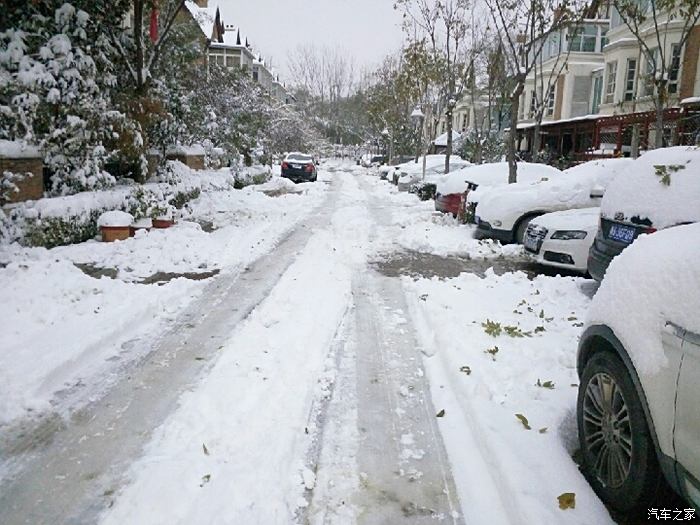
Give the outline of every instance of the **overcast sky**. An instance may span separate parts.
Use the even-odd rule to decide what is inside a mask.
[[[394,0],[218,0],[223,22],[240,27],[242,34],[248,37],[257,50],[267,57],[272,57],[274,67],[279,70],[283,80],[288,80],[285,65],[289,51],[300,44],[339,45],[354,57],[356,65],[360,67],[378,64],[385,55],[400,48],[402,37],[400,26],[401,15],[393,9]],[[217,0],[209,0],[209,5],[217,5]]]

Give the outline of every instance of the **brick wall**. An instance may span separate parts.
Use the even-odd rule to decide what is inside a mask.
[[[17,174],[24,175],[23,179],[14,183],[20,189],[18,193],[11,193],[9,197],[9,202],[20,202],[28,200],[37,200],[42,198],[44,193],[43,178],[43,163],[41,158],[23,158],[19,159],[5,158],[0,158],[0,173],[7,171]]]

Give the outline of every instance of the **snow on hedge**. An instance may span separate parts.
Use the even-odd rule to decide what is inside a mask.
[[[443,195],[466,192],[469,182],[482,186],[491,186],[508,183],[508,165],[505,161],[471,166],[446,175],[438,184],[437,191]],[[562,171],[547,165],[521,162],[518,165],[518,182],[533,182],[548,178],[554,178],[562,176]]]
[[[23,141],[11,141],[2,139],[4,140],[0,140],[0,157],[17,159],[24,158],[41,158],[41,154],[38,147],[27,143]]]
[[[610,327],[627,350],[639,374],[652,375],[667,363],[661,339],[665,323],[669,321],[695,333],[700,333],[700,223],[671,228],[648,235],[642,235],[613,260],[595,297],[587,318],[587,325],[605,324]]]
[[[683,223],[700,221],[700,147],[680,146],[654,150],[645,153],[617,178],[609,186],[601,204],[601,216],[614,220],[616,213],[622,213],[627,221],[634,217],[650,220],[655,228],[660,229]]]

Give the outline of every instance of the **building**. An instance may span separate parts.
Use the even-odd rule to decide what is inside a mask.
[[[242,35],[238,27],[222,22],[219,6],[210,6],[208,0],[186,0],[183,10],[183,15],[191,17],[198,25],[206,39],[206,55],[209,63],[215,63],[224,67],[241,69],[247,72],[250,77],[268,91],[273,98],[283,103],[287,103],[291,98],[283,84],[278,81],[261,54],[255,53],[247,38]]]
[[[626,155],[631,154],[634,128],[639,129],[639,145],[642,150],[654,143],[655,106],[653,97],[654,89],[652,79],[653,61],[645,55],[638,40],[625,23],[616,9],[604,3],[597,8],[597,16],[586,20],[574,31],[569,27],[550,36],[544,48],[542,67],[529,75],[520,105],[519,142],[521,151],[531,154],[535,124],[533,118],[537,100],[546,100],[540,131],[542,147],[555,157],[566,157],[572,160],[579,160],[595,156]],[[662,42],[671,66],[668,72],[668,109],[664,111],[665,131],[664,143],[671,144],[694,142],[698,129],[698,105],[696,101],[700,94],[700,24],[693,27],[682,50],[680,44],[683,23],[678,17],[667,20],[668,13],[657,18],[658,36],[652,18],[640,29],[646,44],[655,57],[659,57],[658,41]],[[566,64],[544,97],[535,73],[548,77],[553,67],[560,68],[562,58]]]

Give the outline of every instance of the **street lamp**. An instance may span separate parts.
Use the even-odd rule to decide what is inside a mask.
[[[415,162],[417,164],[420,154],[421,145],[422,141],[423,123],[425,116],[419,104],[414,109],[410,116],[411,120],[416,128],[417,134],[417,142],[416,151]]]

